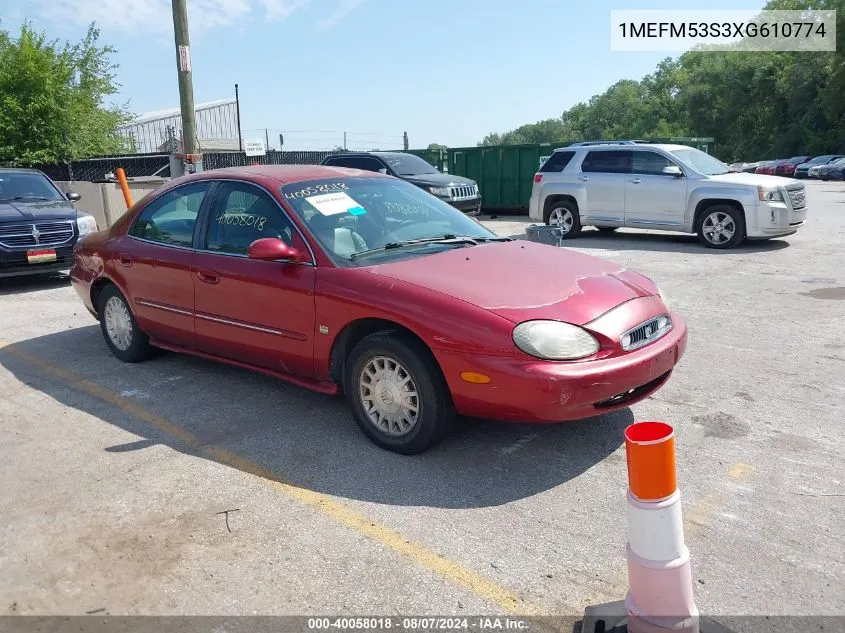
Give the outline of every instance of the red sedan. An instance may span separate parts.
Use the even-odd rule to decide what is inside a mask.
[[[83,238],[76,247],[71,281],[89,311],[100,321],[105,340],[114,355],[127,363],[145,360],[153,346],[253,369],[326,394],[345,393],[358,426],[378,445],[402,453],[421,452],[444,437],[456,415],[531,422],[551,422],[584,418],[630,405],[652,394],[665,383],[685,349],[687,329],[682,319],[669,311],[652,281],[613,263],[561,248],[500,237],[436,197],[407,182],[372,172],[317,166],[267,166],[210,171],[175,180],[141,200],[109,229]]]

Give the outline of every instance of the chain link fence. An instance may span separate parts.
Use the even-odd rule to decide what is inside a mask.
[[[170,171],[169,154],[139,154],[128,156],[110,156],[72,161],[58,164],[36,165],[31,165],[32,168],[37,169],[43,172],[54,181],[88,181],[93,182],[111,180],[117,167],[122,167],[128,177],[153,176],[170,177]]]
[[[108,156],[67,162],[58,164],[36,165],[30,166],[43,172],[54,181],[88,181],[92,182],[112,180],[116,169],[122,166],[128,178],[148,176],[170,177],[170,156],[166,154],[140,154],[127,156]],[[254,163],[265,165],[305,164],[312,165],[319,164],[328,156],[339,152],[319,150],[287,151],[270,150],[263,156],[248,157],[242,152],[230,152],[208,153],[203,155],[203,169],[208,170],[230,167],[248,166]]]

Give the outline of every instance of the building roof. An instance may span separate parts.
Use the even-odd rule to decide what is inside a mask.
[[[141,114],[130,122],[120,127],[126,127],[174,117],[181,116],[181,108],[170,108]],[[195,112],[198,112],[236,103],[235,99],[223,99],[199,104],[195,104]]]

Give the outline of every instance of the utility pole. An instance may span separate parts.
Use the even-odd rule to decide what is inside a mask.
[[[270,151],[269,140],[269,135],[268,130],[269,129],[265,128],[265,151]]]
[[[343,139],[343,148],[345,152],[347,149],[347,134],[344,130]]]
[[[183,144],[183,151],[187,162],[194,165],[194,171],[202,171],[202,158],[198,151],[192,79],[191,57],[188,26],[186,0],[172,0],[172,4],[180,100],[182,124]]]
[[[406,152],[409,148],[409,140],[407,131],[406,130],[403,134],[403,143],[404,149]]]
[[[239,147],[239,151],[242,152],[243,150],[243,144],[241,127],[241,123],[239,101],[239,92],[238,85],[236,82],[235,86],[236,112],[238,133]]]

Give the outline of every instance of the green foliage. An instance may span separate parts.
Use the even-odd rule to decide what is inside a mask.
[[[98,46],[99,32],[92,23],[81,42],[73,44],[47,40],[46,35],[35,31],[30,24],[24,24],[17,39],[12,38],[7,31],[0,31],[0,163],[24,165],[56,162],[125,151],[126,143],[117,133],[117,127],[130,117],[125,107],[106,105],[104,100],[118,91],[114,73],[116,67],[109,61],[114,49],[108,46]]]
[[[433,151],[446,150],[449,148],[445,145],[444,145],[436,143],[431,143],[427,148],[427,149]]]
[[[835,9],[837,13],[837,52],[716,52],[690,51],[675,59],[664,59],[651,74],[638,81],[621,80],[587,102],[577,104],[557,118],[523,126],[502,134],[489,134],[478,144],[486,145],[677,136],[708,136],[717,139],[710,151],[726,161],[770,159],[802,154],[845,153],[845,0],[770,0],[765,10]]]

